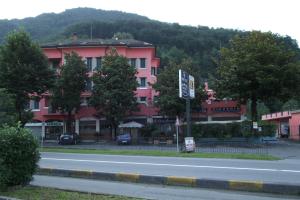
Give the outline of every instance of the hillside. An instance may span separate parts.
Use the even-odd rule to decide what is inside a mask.
[[[10,31],[14,29],[22,27],[31,34],[32,38],[39,41],[45,41],[63,32],[65,28],[71,25],[78,23],[96,21],[102,21],[111,22],[116,21],[120,19],[126,20],[149,21],[149,19],[145,17],[135,14],[126,13],[118,11],[107,11],[98,9],[88,8],[77,8],[75,9],[69,9],[59,14],[51,13],[42,14],[36,17],[25,18],[23,19],[4,20],[0,20],[0,43],[2,42],[6,34]]]
[[[184,58],[192,58],[195,68],[200,71],[200,76],[205,79],[214,74],[220,48],[228,45],[229,40],[236,34],[245,34],[245,32],[221,28],[215,29],[202,26],[195,27],[191,26],[182,26],[176,23],[171,24],[148,19],[149,18],[140,15],[127,13],[116,11],[107,11],[88,8],[77,8],[75,9],[70,9],[58,14],[52,13],[43,14],[36,17],[17,20],[0,20],[0,43],[3,42],[5,35],[10,31],[17,28],[22,27],[31,34],[32,38],[40,43],[51,42],[68,39],[75,31],[79,38],[91,38],[89,37],[106,39],[112,38],[115,33],[119,32],[126,33],[130,33],[134,39],[145,41],[156,45],[158,54],[161,59],[161,65],[164,66],[168,65],[170,60],[178,62]],[[290,46],[299,50],[295,41],[287,36],[285,42]]]

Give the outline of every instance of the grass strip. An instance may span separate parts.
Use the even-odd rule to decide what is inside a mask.
[[[42,152],[46,152],[69,153],[92,154],[120,155],[124,155],[145,156],[152,156],[173,157],[177,157],[200,158],[211,158],[234,159],[240,159],[261,160],[280,160],[280,158],[271,155],[263,154],[258,154],[236,153],[204,153],[200,152],[194,153],[179,153],[172,151],[147,150],[125,150],[103,149],[86,149],[66,148],[48,147],[46,148],[40,148],[41,153]]]
[[[24,187],[18,187],[10,188],[6,191],[4,192],[0,192],[0,196],[3,196],[16,198],[24,200],[77,200],[138,200],[138,198],[125,197],[125,196],[110,195],[98,194],[88,193],[69,191],[56,189],[44,187],[28,186]]]

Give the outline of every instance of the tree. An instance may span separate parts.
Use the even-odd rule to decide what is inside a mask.
[[[121,40],[124,39],[134,39],[133,35],[131,33],[123,32],[118,32],[113,35],[113,39],[118,39],[116,40],[121,39]]]
[[[91,104],[95,107],[97,111],[99,116],[105,116],[111,125],[111,133],[114,138],[119,121],[123,119],[129,112],[137,109],[137,105],[135,96],[135,92],[138,85],[135,75],[137,72],[134,66],[129,65],[126,57],[119,55],[115,49],[111,49],[111,51],[107,55],[103,57],[103,62],[101,67],[93,77],[94,85],[91,100]]]
[[[300,108],[299,103],[300,102],[296,99],[293,98],[284,103],[281,110],[283,111],[287,111],[298,110]]]
[[[55,88],[54,86],[53,92],[52,105],[54,109],[57,109],[62,112],[66,112],[67,114],[66,126],[67,132],[72,132],[72,114],[76,112],[80,108],[81,100],[80,98],[81,94],[85,89],[86,82],[88,78],[87,75],[87,68],[84,62],[80,56],[74,52],[70,54],[65,54],[65,64],[61,68],[61,72],[56,81]]]
[[[217,83],[218,87],[217,94],[224,96],[235,98],[244,103],[251,99],[251,114],[253,121],[257,121],[257,102],[267,103],[271,99],[275,98],[281,100],[287,99],[295,93],[299,89],[300,77],[300,67],[299,62],[296,58],[297,54],[291,47],[287,45],[286,46],[282,37],[271,33],[263,33],[258,31],[254,31],[245,36],[235,36],[230,42],[230,48],[221,48],[221,53],[220,64],[217,71],[218,77]]]
[[[0,89],[0,126],[2,126],[6,124],[9,125],[13,125],[17,121],[16,118],[16,113],[14,105],[16,105],[15,104],[10,94],[9,94],[4,90],[6,89]]]
[[[186,104],[184,99],[179,98],[179,77],[178,73],[179,69],[184,70],[195,77],[196,98],[191,101],[192,108],[199,107],[201,106],[201,100],[204,96],[204,93],[202,89],[199,84],[199,74],[195,68],[193,68],[193,64],[191,60],[184,60],[180,63],[171,63],[170,66],[165,67],[162,71],[157,77],[157,82],[153,86],[154,89],[160,93],[157,99],[156,105],[160,108],[160,112],[165,115],[170,116],[183,116],[186,108]]]
[[[15,31],[8,35],[6,40],[0,51],[0,88],[4,88],[11,96],[14,101],[17,114],[17,120],[21,122],[23,126],[32,116],[30,112],[25,110],[26,105],[30,99],[39,99],[43,93],[47,91],[53,84],[54,77],[54,73],[48,65],[47,59],[40,48],[38,44],[32,42],[29,36],[25,31],[22,30],[18,32]]]

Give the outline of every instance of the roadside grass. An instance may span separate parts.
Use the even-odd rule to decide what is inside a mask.
[[[44,187],[28,186],[24,187],[19,187],[11,188],[4,192],[0,192],[0,196],[3,196],[16,198],[24,200],[138,200],[138,198],[133,198],[122,196],[97,194],[85,193],[70,191],[56,189]]]
[[[96,149],[84,149],[66,148],[48,147],[46,148],[40,148],[40,152],[46,152],[69,153],[92,154],[120,155],[124,155],[143,156],[150,156],[173,157],[177,157],[200,158],[211,158],[234,159],[241,159],[262,160],[280,160],[280,158],[271,155],[263,154],[258,154],[236,153],[197,153],[179,153],[172,151],[147,150],[124,150]]]

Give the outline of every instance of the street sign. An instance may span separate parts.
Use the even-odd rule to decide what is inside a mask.
[[[185,151],[188,152],[194,152],[195,150],[195,142],[193,137],[185,137]]]
[[[190,99],[195,98],[195,90],[194,81],[194,77],[190,75],[189,76],[189,97],[192,98]]]
[[[257,122],[253,122],[253,129],[258,129],[258,123]]]
[[[188,99],[189,97],[189,74],[182,70],[179,70],[179,97],[181,98]]]
[[[190,75],[186,72],[180,69],[179,72],[179,97],[181,98],[188,99],[195,98],[195,90],[194,81],[194,77]]]

